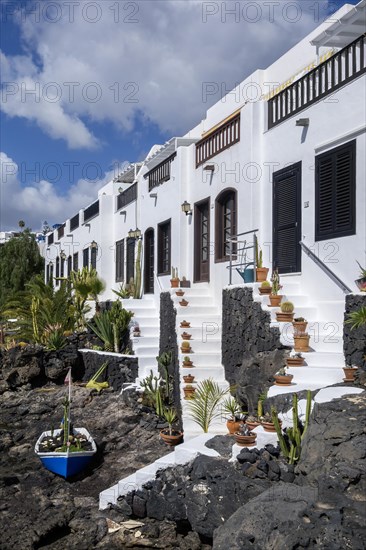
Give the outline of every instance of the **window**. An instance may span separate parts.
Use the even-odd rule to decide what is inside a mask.
[[[72,231],[79,227],[79,213],[74,216],[74,217],[70,219],[70,231]]]
[[[84,223],[85,223],[91,219],[99,215],[99,200],[98,200],[84,210]]]
[[[64,276],[65,266],[65,261],[62,257],[60,263],[61,268],[60,271],[60,275],[63,279]]]
[[[212,158],[224,150],[230,147],[240,141],[240,112],[234,115],[233,115],[216,129],[209,132],[210,133],[196,143],[196,168],[203,164],[208,160]]]
[[[50,233],[52,234],[48,235],[47,244],[50,245],[54,243],[54,233]]]
[[[83,267],[88,267],[89,265],[89,248],[87,248],[83,250]]]
[[[63,224],[59,227],[57,231],[58,231],[58,240],[62,238],[63,236],[64,238],[65,224],[66,223]]]
[[[235,237],[237,232],[237,199],[235,190],[224,190],[217,198],[215,211],[216,217],[215,231],[216,235],[215,251],[216,261],[224,261],[229,260],[230,254],[230,240],[228,239]],[[236,247],[233,245],[233,253],[236,254]]]
[[[70,276],[72,269],[72,257],[73,256],[69,255],[67,261],[67,272],[68,276]]]
[[[50,264],[47,264],[46,269],[46,283],[48,283],[50,279]]]
[[[97,253],[97,248],[95,247],[91,247],[90,252],[90,259],[91,267],[94,269],[96,269]]]
[[[78,252],[77,252],[73,254],[73,271],[77,272],[78,270]]]
[[[58,278],[60,275],[60,259],[58,256],[56,259],[56,281],[55,283],[57,287],[59,285],[59,281]]]
[[[161,275],[169,274],[171,270],[171,224],[170,220],[165,222],[158,225],[158,274]]]
[[[124,280],[124,239],[121,240],[117,242],[116,243],[116,282],[123,282]]]
[[[356,153],[356,140],[355,140],[316,157],[315,174],[315,194],[316,198],[315,211],[315,240],[317,241],[346,236],[355,234],[356,221],[355,194],[356,169],[355,165]]]

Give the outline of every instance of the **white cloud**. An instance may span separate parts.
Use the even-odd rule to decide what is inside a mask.
[[[14,83],[13,93],[8,93],[2,108],[10,117],[23,117],[35,122],[52,138],[65,140],[70,148],[96,148],[99,142],[90,129],[90,122],[111,122],[124,132],[131,132],[135,127],[136,114],[155,123],[164,131],[174,134],[185,132],[202,118],[209,104],[202,101],[202,82],[217,82],[228,90],[257,68],[266,66],[319,23],[308,7],[311,3],[298,0],[288,3],[299,7],[301,16],[296,23],[291,21],[296,15],[295,11],[283,12],[283,3],[273,2],[274,21],[270,23],[269,3],[253,2],[251,10],[243,11],[244,2],[159,1],[117,2],[106,0],[95,2],[84,0],[68,3],[59,0],[51,2],[53,9],[46,11],[47,2],[35,2],[36,14],[28,14],[20,23],[23,41],[27,54],[23,56],[2,56],[3,80]],[[38,102],[26,91],[39,87]],[[322,0],[320,14],[325,15],[326,0]],[[70,21],[70,5],[74,5],[74,22]],[[235,15],[228,12],[237,6],[241,8]],[[41,18],[37,23],[37,8]],[[99,22],[91,22],[97,15]],[[212,98],[212,102],[219,100],[217,96]]]
[[[44,180],[23,187],[21,183],[21,169],[5,152],[0,152],[0,176],[1,180],[0,199],[0,230],[12,230],[17,229],[19,220],[23,219],[27,225],[35,230],[39,230],[45,217],[50,224],[63,222],[96,199],[100,187],[109,182],[116,174],[112,171],[104,174],[102,178],[97,181],[81,179],[69,188],[66,194],[60,194],[58,186]]]

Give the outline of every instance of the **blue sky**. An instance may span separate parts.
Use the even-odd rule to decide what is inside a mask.
[[[94,199],[101,184],[111,179],[125,161],[142,160],[153,144],[163,143],[173,135],[182,135],[201,120],[209,106],[220,99],[220,91],[205,99],[201,94],[206,83],[215,83],[218,89],[230,90],[256,68],[264,68],[346,2],[325,0],[274,2],[271,12],[260,2],[206,2],[199,0],[116,1],[102,0],[95,2],[84,0],[66,3],[61,0],[20,1],[2,0],[1,5],[1,34],[2,102],[0,151],[2,160],[0,230],[14,229],[21,218],[34,229],[39,229],[45,218],[51,223],[62,222]]]

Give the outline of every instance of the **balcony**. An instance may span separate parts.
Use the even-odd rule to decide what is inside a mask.
[[[240,112],[232,116],[228,120],[206,136],[196,143],[196,168],[203,164],[208,160],[212,158],[231,146],[240,141]]]
[[[88,222],[90,220],[95,217],[99,215],[99,200],[98,200],[84,210],[84,223]]]
[[[117,210],[121,210],[120,209],[137,200],[137,182],[129,187],[124,191],[117,196]]]
[[[64,237],[65,225],[65,223],[63,224],[59,227],[57,231],[58,233],[58,240]]]
[[[148,177],[148,188],[149,192],[154,188],[169,180],[170,178],[170,170],[171,164],[176,156],[176,152],[175,152],[162,162],[156,166],[143,176],[146,180]]]
[[[334,92],[366,72],[365,59],[365,36],[364,34],[351,43],[272,98],[268,102],[268,129],[272,128]]]

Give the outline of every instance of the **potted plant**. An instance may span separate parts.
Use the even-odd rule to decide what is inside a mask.
[[[141,335],[140,329],[138,325],[135,325],[133,329],[133,331],[132,336],[135,337],[140,337]]]
[[[261,424],[265,432],[276,432],[276,429],[272,419],[272,415],[270,413],[266,413],[264,417],[262,419]],[[280,419],[279,422],[280,427],[282,426],[282,422]]]
[[[242,424],[237,432],[234,433],[234,435],[237,445],[244,447],[251,447],[255,445],[256,443],[257,434],[254,432],[250,431],[248,425],[244,424]]]
[[[183,290],[180,289],[175,292],[176,294],[176,296],[181,297],[183,297],[185,293]]]
[[[269,268],[263,267],[263,254],[261,249],[258,243],[257,238],[255,241],[256,263],[256,281],[258,282],[262,282],[266,280],[268,274]]]
[[[188,306],[189,302],[183,298],[180,302],[179,300],[179,304],[183,307],[184,307]]]
[[[163,408],[163,416],[168,424],[168,428],[160,431],[160,436],[165,443],[170,446],[175,446],[181,443],[183,439],[183,432],[173,429],[173,425],[177,420],[177,416],[176,412],[174,408]]]
[[[280,278],[277,269],[273,271],[271,279],[272,285],[272,290],[270,295],[269,296],[270,303],[270,307],[279,307],[282,299],[282,295],[277,294],[282,287],[280,283]]]
[[[360,269],[360,273],[359,277],[355,282],[358,288],[361,292],[366,292],[366,269],[363,268],[357,260],[357,263]]]
[[[190,384],[187,385],[183,387],[184,395],[184,399],[187,400],[193,399],[194,394],[196,390],[196,388]]]
[[[189,373],[188,374],[183,376],[183,379],[186,384],[192,384],[194,382],[195,376],[194,376]]]
[[[265,281],[262,282],[260,287],[258,288],[260,295],[267,295],[271,293],[272,288],[270,282],[265,280]]]
[[[220,404],[222,400],[228,393],[230,389],[221,389],[219,384],[210,378],[199,383],[193,397],[188,404],[189,414],[193,421],[201,427],[204,433],[208,432],[210,425],[214,419],[221,417],[221,413]]]
[[[192,351],[191,348],[189,341],[184,340],[181,345],[181,349],[182,353],[190,353]]]
[[[276,312],[276,317],[277,321],[282,322],[292,322],[294,315],[293,311],[294,309],[294,305],[292,302],[286,301],[281,304],[281,312]]]
[[[358,369],[357,366],[345,366],[347,367],[343,367],[343,370],[345,375],[344,382],[354,382],[355,380],[355,375]]]
[[[293,319],[294,335],[296,336],[301,335],[306,333],[306,328],[308,323],[305,318],[301,317],[298,317]]]
[[[290,354],[290,356],[286,358],[287,366],[291,367],[296,366],[302,366],[304,363],[304,359],[301,353],[302,352],[296,352],[293,350]]]
[[[192,283],[188,280],[187,280],[185,276],[183,276],[181,281],[180,282],[180,286],[183,288],[190,288],[191,284]]]
[[[225,399],[225,400],[222,404],[222,410],[225,415],[229,415],[229,418],[227,418],[227,428],[231,436],[238,431],[239,431],[240,427],[243,423],[241,409],[239,404],[234,397],[230,396]]]
[[[182,339],[186,340],[190,340],[192,336],[192,335],[184,331],[181,335]]]
[[[173,267],[171,269],[171,281],[170,279],[171,287],[174,288],[178,288],[179,286],[179,284],[178,269]]]
[[[310,336],[309,334],[305,333],[304,333],[300,335],[294,335],[294,350],[297,352],[309,352],[310,350],[309,344]]]
[[[252,430],[261,425],[261,421],[260,420],[263,416],[263,402],[265,398],[263,394],[259,397],[257,407],[257,416],[253,415],[250,415],[245,418],[245,424],[250,428],[248,429]]]
[[[274,377],[275,381],[275,385],[286,386],[292,385],[291,384],[291,382],[293,378],[293,375],[289,374],[286,369],[286,367],[282,367]]]
[[[184,321],[181,321],[180,326],[182,328],[190,328],[190,322],[187,322],[186,320],[182,320]]]
[[[189,356],[185,356],[183,362],[183,367],[187,368],[188,367],[193,367],[193,362],[191,361]]]

